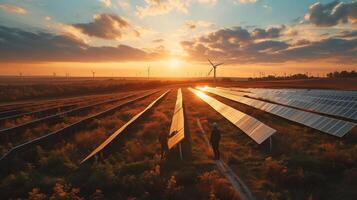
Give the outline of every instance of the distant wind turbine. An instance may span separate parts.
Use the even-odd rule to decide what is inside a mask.
[[[147,73],[148,79],[149,81],[150,77],[150,67],[149,65],[147,71],[148,75]]]
[[[93,80],[95,77],[95,71],[92,71]]]
[[[208,75],[210,75],[213,70],[214,76],[214,83],[216,83],[216,70],[218,66],[223,65],[223,63],[213,64],[210,60],[209,58],[208,60],[211,65],[212,67],[213,68],[209,71]]]

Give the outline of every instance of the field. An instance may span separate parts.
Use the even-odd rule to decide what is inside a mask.
[[[271,150],[268,142],[259,145],[188,89],[188,87],[203,86],[213,84],[207,80],[131,80],[112,79],[57,81],[50,84],[43,79],[19,83],[3,83],[0,87],[1,104],[0,111],[0,196],[4,199],[222,199],[317,199],[357,199],[357,128],[352,129],[345,137],[337,138],[237,102],[212,94],[210,96],[230,106],[259,120],[278,131],[273,135]],[[224,86],[278,88],[314,88],[356,90],[355,79],[318,79],[301,81],[222,81],[217,85]],[[167,159],[161,160],[159,136],[162,132],[169,134],[178,88],[182,89],[185,124],[185,138],[175,148],[171,149]],[[226,164],[239,179],[240,188],[236,186],[237,179],[222,172],[219,161],[214,161],[211,147],[207,143],[213,122],[217,122],[222,133],[221,148],[222,155],[221,162]],[[113,141],[91,159],[81,163],[83,159],[124,125],[157,98],[157,102],[117,136]],[[247,190],[252,194],[252,198],[246,194]],[[168,90],[167,94],[158,99]]]

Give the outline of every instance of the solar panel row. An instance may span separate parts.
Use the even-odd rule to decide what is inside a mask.
[[[232,88],[233,90],[249,92],[266,91],[270,93],[274,92],[276,93],[280,93],[284,96],[290,94],[298,95],[303,96],[316,97],[334,100],[349,101],[357,101],[357,92],[355,91],[348,91],[332,90],[328,90],[308,89],[273,89],[253,88]]]
[[[283,89],[279,90],[275,89],[252,89],[251,92],[260,94],[263,93],[267,94],[271,94],[278,97],[284,97],[289,96],[293,98],[301,97],[305,97],[312,101],[315,101],[324,100],[324,102],[331,104],[336,103],[336,102],[341,104],[349,102],[352,106],[357,104],[357,97],[355,100],[353,94],[351,91],[351,96],[347,95],[347,93],[343,96],[327,95],[329,96],[324,95],[320,95],[318,91],[313,90],[309,90],[305,92],[294,92],[287,89]]]
[[[336,100],[327,99],[320,97],[313,97],[302,95],[298,95],[294,93],[290,92],[282,92],[274,90],[266,89],[254,89],[249,93],[244,93],[232,91],[232,93],[242,96],[247,96],[267,100],[281,104],[287,105],[301,109],[322,113],[330,115],[338,116],[350,119],[357,120],[357,102],[352,101]]]
[[[276,130],[268,126],[256,119],[227,105],[207,95],[200,91],[191,88],[188,89],[195,94],[204,101],[208,104],[215,110],[237,127],[241,130],[251,138],[257,143],[260,144],[263,142],[276,132]]]
[[[162,98],[170,91],[167,91],[155,100],[142,111],[133,117],[125,124],[116,131],[111,135],[101,144],[95,149],[85,158],[81,161],[81,164],[86,161],[88,160],[100,152],[105,148],[120,134],[133,123],[138,119],[147,111],[151,108]]]
[[[356,124],[354,123],[328,117],[319,115],[317,114],[299,110],[280,105],[275,104],[262,101],[245,97],[235,95],[224,90],[217,89],[211,88],[206,88],[201,90],[203,90],[234,101],[248,105],[267,112],[298,123],[337,137],[342,137],[352,129]]]
[[[272,92],[280,92],[285,93],[285,95],[288,93],[300,94],[305,96],[318,97],[322,97],[328,99],[332,99],[350,101],[356,101],[357,99],[357,92],[355,91],[351,91],[331,90],[309,89],[273,89],[253,88],[232,88],[232,89],[240,91],[250,92],[256,90],[264,90]]]
[[[177,94],[177,98],[175,106],[174,113],[171,124],[169,138],[168,143],[169,149],[173,148],[176,145],[181,141],[184,139],[184,115],[183,108],[182,104],[183,100],[181,89],[182,88],[179,88]]]

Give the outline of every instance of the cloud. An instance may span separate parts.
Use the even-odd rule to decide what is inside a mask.
[[[272,11],[273,7],[272,9],[272,6],[266,4],[262,6],[264,7],[262,8],[268,9],[266,10]]]
[[[160,43],[164,42],[164,39],[156,39],[151,42],[155,43]]]
[[[131,7],[129,2],[126,0],[119,0],[118,3],[118,5],[120,8],[126,10],[124,9],[129,9]]]
[[[304,61],[309,60],[334,59],[342,63],[348,62],[352,63],[356,63],[357,47],[357,39],[352,39],[350,40],[346,39],[332,38],[329,38],[318,41],[312,42],[307,45],[301,47],[288,49],[279,53],[277,58],[288,60],[300,60]]]
[[[215,24],[211,22],[198,20],[199,21],[189,20],[185,22],[184,28],[187,30],[191,30],[199,28],[214,28],[215,26]]]
[[[354,31],[345,31],[339,32],[341,33],[337,35],[338,37],[345,38],[357,38],[357,30],[352,30]]]
[[[195,2],[202,4],[205,4],[213,6],[217,3],[217,0],[145,0],[146,5],[142,6],[136,6],[136,14],[140,17],[153,16],[166,14],[171,12],[174,11],[182,13],[188,13],[188,10],[191,4]]]
[[[172,11],[173,10],[175,10],[179,12],[187,13],[188,11],[188,7],[190,4],[190,0],[145,0],[146,4],[146,6],[145,7],[137,6],[136,9],[136,14],[141,17],[150,16],[160,15],[168,13]]]
[[[111,7],[112,5],[112,1],[110,0],[99,0],[103,5],[107,7]]]
[[[26,9],[15,5],[5,4],[0,4],[0,9],[1,9],[8,12],[19,14],[26,14],[27,12],[27,10]]]
[[[122,38],[123,34],[127,34],[127,31],[133,31],[136,37],[140,36],[140,33],[135,30],[130,30],[131,26],[128,21],[127,21],[119,16],[114,14],[100,13],[101,14],[96,14],[94,17],[94,22],[73,24],[72,26],[76,28],[82,32],[82,33],[92,37],[95,37],[105,39],[114,39],[118,40]]]
[[[312,43],[308,40],[305,39],[301,39],[297,41],[294,43],[294,46],[301,46],[306,45]]]
[[[271,28],[265,29],[255,29],[250,32],[242,27],[235,27],[230,29],[222,29],[190,40],[186,40],[181,42],[182,47],[192,60],[202,61],[209,57],[224,59],[226,62],[235,63],[281,63],[289,61],[305,61],[328,60],[333,60],[337,62],[346,62],[353,63],[357,61],[357,38],[352,39],[348,38],[340,38],[332,37],[315,41],[301,40],[297,41],[291,40],[284,40],[280,33],[283,28],[275,30]]]
[[[69,35],[56,35],[43,32],[35,33],[24,31],[20,29],[0,26],[0,61],[3,62],[114,62],[137,61],[154,60],[162,57],[161,52],[150,52],[125,45],[120,45],[113,47],[106,46],[100,47],[96,47],[90,46],[81,40],[80,40]]]
[[[345,3],[337,1],[334,1],[325,5],[318,2],[310,6],[309,11],[305,16],[305,22],[309,22],[322,27],[334,26],[341,23],[357,23],[357,1],[354,1],[349,3]]]
[[[199,3],[211,5],[213,6],[214,5],[217,3],[217,0],[198,0]]]
[[[252,37],[255,39],[262,39],[273,38],[277,38],[281,36],[281,32],[285,29],[285,26],[283,25],[280,27],[271,27],[267,29],[255,28],[252,33]]]
[[[249,44],[245,49],[245,50],[249,51],[258,52],[264,52],[271,53],[276,52],[281,50],[286,49],[289,47],[289,44],[283,41],[265,40],[267,41],[258,42]]]
[[[258,2],[258,0],[235,0],[236,3],[247,4],[252,4]]]

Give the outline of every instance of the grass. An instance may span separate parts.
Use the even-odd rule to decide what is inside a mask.
[[[32,111],[39,111],[45,109],[50,109],[54,107],[63,106],[64,106],[76,103],[77,105],[67,108],[63,109],[63,108],[56,111],[52,111],[48,113],[39,113],[30,115],[26,115],[11,119],[5,120],[3,120],[0,124],[0,129],[5,128],[10,128],[30,121],[48,116],[73,109],[76,108],[101,102],[102,101],[120,97],[130,94],[130,92],[123,92],[118,95],[119,94],[107,95],[100,95],[81,98],[75,98],[60,100],[55,102],[51,102],[39,103],[29,107],[24,107],[20,108],[24,113]],[[110,105],[114,105],[112,104],[107,104]]]
[[[91,122],[84,128],[69,137],[50,145],[39,146],[27,154],[39,160],[35,162],[25,162],[18,156],[18,162],[24,162],[17,169],[3,177],[0,181],[0,187],[7,189],[0,193],[4,197],[39,198],[56,198],[60,197],[72,199],[99,197],[105,199],[205,199],[209,198],[232,199],[240,199],[226,180],[213,170],[213,165],[210,160],[204,161],[197,158],[180,161],[177,155],[172,155],[168,162],[161,162],[159,156],[160,149],[158,138],[160,131],[169,131],[177,94],[175,89],[165,97],[135,125],[123,134],[111,149],[111,153],[100,159],[84,165],[79,168],[76,162],[119,127],[134,115],[142,110],[160,94],[154,95],[122,109],[114,114]],[[14,188],[18,184],[25,182],[29,183],[22,187]],[[213,182],[213,188],[206,185]],[[201,152],[193,150],[193,155]],[[208,194],[204,188],[208,186]],[[192,139],[197,139],[194,135]]]
[[[169,130],[177,93],[174,89],[140,119],[138,123],[132,126],[110,145],[110,149],[89,162],[79,166],[78,162],[111,134],[161,94],[156,94],[125,107],[110,115],[94,120],[65,137],[39,146],[15,157],[12,165],[14,169],[6,174],[1,174],[0,183],[0,195],[4,198],[18,198],[41,199],[45,198],[90,199],[241,199],[233,189],[229,182],[216,171],[211,149],[207,144],[197,124],[198,118],[208,138],[211,128],[211,123],[217,122],[222,132],[221,150],[223,154],[222,158],[244,181],[252,191],[256,199],[354,199],[357,195],[354,189],[357,183],[357,161],[356,130],[341,139],[335,138],[243,105],[215,96],[219,100],[255,117],[278,131],[273,138],[273,151],[269,152],[266,144],[258,145],[242,132],[226,120],[205,103],[186,89],[183,89],[184,106],[186,119],[186,138],[183,146],[185,159],[181,162],[175,149],[167,161],[161,161],[159,156],[160,150],[158,135]],[[76,116],[67,116],[61,123],[40,127],[38,131],[56,128],[77,120]]]
[[[43,122],[36,125],[34,127],[28,128],[20,132],[13,133],[12,135],[12,139],[11,141],[12,145],[17,145],[27,141],[29,141],[35,138],[49,133],[74,123],[77,122],[83,118],[94,114],[105,110],[126,100],[121,100],[121,101],[110,103],[105,104],[92,107],[89,109],[84,111],[68,114],[55,121],[49,122]],[[29,117],[28,116],[29,120],[30,121],[34,120],[33,118]],[[127,93],[123,93],[121,96],[129,94]],[[11,127],[17,125],[13,123]],[[109,119],[110,123],[111,119]],[[22,123],[18,123],[16,124],[20,124]],[[8,120],[7,123],[9,123]]]
[[[50,175],[52,177],[65,177],[70,172],[77,168],[78,161],[90,150],[95,147],[112,133],[113,129],[117,129],[126,122],[119,119],[124,118],[121,114],[122,112],[128,114],[128,110],[133,110],[131,106],[128,108],[124,108],[110,116],[105,117],[99,120],[95,120],[88,124],[85,129],[78,132],[72,137],[56,142],[55,145],[39,147],[37,151],[29,153],[29,154],[33,161],[37,157],[41,159],[37,162],[30,164],[38,167],[38,171],[33,168],[27,168],[26,162],[22,161],[21,167],[17,168],[14,172],[16,174],[10,174],[6,176],[16,176],[18,169],[29,176],[32,176],[39,173],[41,177],[46,177]],[[132,106],[136,108],[136,112],[131,112],[130,117],[144,109],[151,101],[160,94],[150,96],[146,99],[135,102]],[[11,187],[11,181],[10,184],[6,184],[7,187]],[[110,127],[109,129],[105,129],[105,127]],[[32,184],[36,185],[36,181]],[[2,180],[8,180],[6,178]]]
[[[21,82],[15,79],[13,80],[5,80],[5,84],[2,79],[0,82],[0,102],[9,102],[22,100],[35,99],[49,99],[54,97],[58,98],[63,97],[68,97],[84,95],[97,94],[109,94],[115,92],[140,90],[143,89],[150,89],[169,84],[175,84],[175,81],[163,81],[157,80],[147,81],[145,80],[141,81],[135,80],[131,81],[119,80],[113,80],[109,79],[105,80],[90,80],[56,81],[48,79],[49,80],[38,78],[34,80]]]
[[[273,150],[270,154],[265,144],[259,146],[243,133],[229,123],[220,121],[221,116],[213,111],[211,119],[211,111],[206,111],[202,118],[207,118],[208,121],[214,120],[218,120],[222,131],[224,133],[221,146],[224,153],[224,158],[246,182],[258,198],[277,199],[342,199],[354,199],[357,195],[350,189],[352,185],[346,185],[346,174],[354,175],[353,170],[357,165],[357,160],[354,154],[357,145],[350,141],[355,139],[357,133],[355,128],[348,136],[341,139],[330,136],[299,125],[238,103],[213,95],[211,95],[219,100],[260,120],[278,131],[273,137]]]

